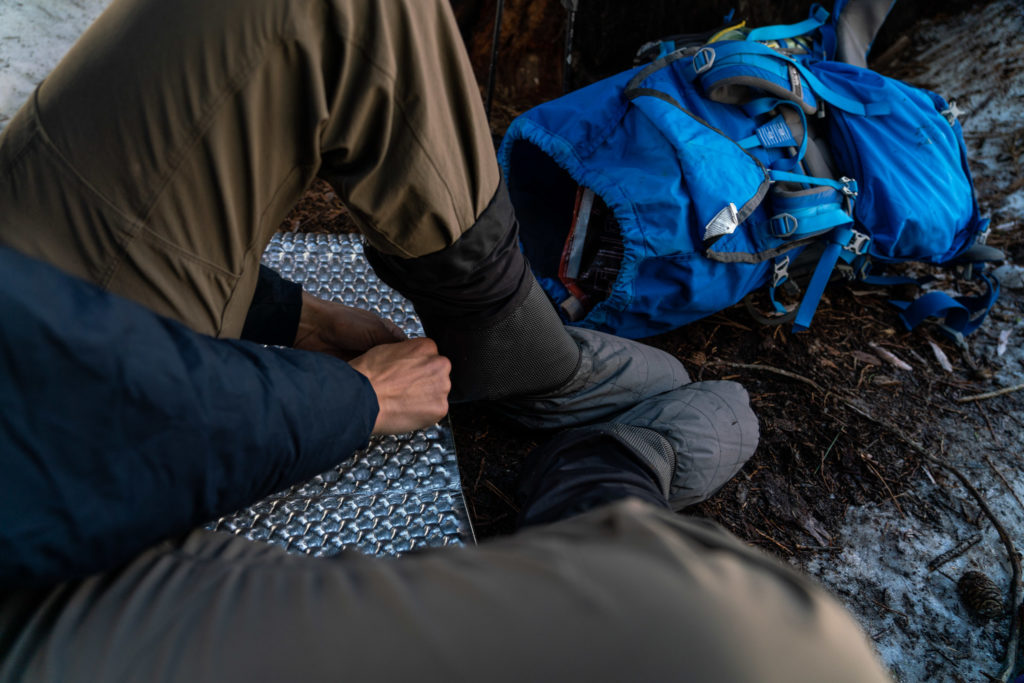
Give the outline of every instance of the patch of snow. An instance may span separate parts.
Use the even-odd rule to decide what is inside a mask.
[[[874,642],[884,663],[900,681],[982,681],[999,670],[1008,628],[1008,617],[984,621],[969,614],[958,598],[955,583],[966,570],[981,570],[1005,590],[1010,581],[1010,567],[998,535],[954,477],[939,469],[929,468],[936,485],[923,478],[914,493],[929,514],[917,514],[906,505],[903,513],[890,503],[849,508],[837,545],[844,548],[840,555],[815,558],[803,567],[818,578],[853,611]],[[1017,457],[1024,445],[1024,433],[1005,416],[991,416],[994,432],[1003,438],[994,440],[986,428],[965,434],[949,422],[936,423],[948,439],[946,457],[971,479],[1018,544],[1024,542],[1024,505],[1024,470]],[[978,535],[981,540],[963,554],[935,568],[928,566],[945,552]]]
[[[963,556],[931,571],[928,563],[971,536],[957,537],[954,530],[961,524],[956,514],[943,510],[945,514],[933,520],[905,519],[892,505],[870,505],[850,510],[842,534],[843,553],[814,560],[804,568],[819,578],[852,609],[876,645],[880,657],[893,674],[903,681],[953,680],[953,670],[968,681],[984,680],[983,672],[992,672],[1001,657],[1005,626],[998,620],[983,622],[969,616],[956,595],[956,581],[965,569],[983,569],[999,586],[1008,584],[1010,576],[998,552],[1002,548],[994,531],[984,532],[975,548],[984,548],[967,560]],[[921,495],[934,497],[934,487],[922,487]],[[910,630],[918,637],[906,638],[899,634]]]
[[[1002,287],[1009,289],[1020,289],[1024,288],[1024,266],[1009,264],[1005,264],[995,269],[992,274],[999,282]]]
[[[0,131],[30,95],[36,86],[57,64],[74,42],[102,12],[111,0],[4,0],[0,5]]]
[[[1000,209],[1002,213],[1014,216],[1024,216],[1024,187],[1006,196]]]

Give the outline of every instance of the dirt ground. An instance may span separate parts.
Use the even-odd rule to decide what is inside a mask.
[[[696,380],[735,379],[746,384],[761,422],[761,443],[753,459],[716,496],[686,513],[714,519],[750,543],[802,568],[819,567],[845,551],[840,532],[851,510],[877,504],[897,510],[904,530],[929,522],[946,507],[975,527],[982,524],[980,511],[969,503],[944,503],[945,497],[921,493],[954,485],[896,435],[895,430],[923,445],[931,455],[944,456],[950,434],[981,433],[993,449],[1017,449],[1024,430],[1024,391],[982,401],[961,403],[957,399],[1006,386],[1008,377],[1024,382],[1024,360],[980,351],[978,343],[962,349],[931,324],[908,333],[886,299],[909,293],[835,281],[825,293],[810,333],[794,334],[786,327],[762,327],[755,323],[741,304],[676,331],[645,340],[681,358]],[[484,405],[461,405],[451,411],[465,495],[478,540],[513,532],[518,511],[515,490],[523,459],[545,436],[522,430]],[[973,165],[979,198],[996,226],[988,243],[1003,250],[1011,263],[1024,264],[1024,225],[1019,208],[1005,201],[1024,186],[1024,119],[1017,117],[1015,125],[990,135],[968,134],[970,151],[995,161]],[[283,225],[284,230],[349,231],[354,228],[329,186],[316,185]],[[912,35],[881,56],[879,70],[927,85],[930,43]],[[1019,328],[1024,309],[1022,290],[1006,290],[986,326],[974,336],[995,346],[997,330]],[[845,597],[896,617],[896,628],[912,632],[917,626],[905,612],[881,594]],[[953,666],[940,662],[929,669],[939,680],[963,680],[949,654],[938,653]],[[1000,64],[1002,82],[1022,84],[1023,58]],[[499,134],[515,112],[499,101],[494,132]],[[887,351],[911,367],[901,370],[885,358]],[[950,360],[951,372],[939,365],[935,347]],[[1007,626],[993,630],[992,639],[1003,641]],[[903,673],[900,679],[913,681],[918,674]],[[871,633],[880,643],[886,634]]]

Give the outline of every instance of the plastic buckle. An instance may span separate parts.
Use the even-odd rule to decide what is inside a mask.
[[[772,233],[775,237],[784,238],[795,234],[799,226],[797,218],[788,213],[783,213],[770,217],[769,224]],[[783,229],[778,229],[776,225],[781,225]]]
[[[975,240],[975,244],[982,245],[986,244],[987,240],[991,234],[991,227],[987,226],[985,230],[978,234]],[[963,274],[963,279],[969,281],[975,279],[974,263],[969,263],[964,267]]]
[[[699,49],[693,58],[693,65],[697,76],[711,68],[715,60],[715,49],[706,46]]]
[[[788,254],[781,259],[776,261],[774,264],[771,286],[774,289],[788,278],[788,268],[790,264],[790,259]]]
[[[858,256],[863,255],[866,251],[871,239],[870,236],[863,233],[858,232],[854,230],[853,235],[848,243],[843,248],[844,250],[849,251]]]
[[[851,198],[856,198],[858,191],[857,180],[844,176],[839,179],[839,181],[842,185],[840,192],[847,197]]]

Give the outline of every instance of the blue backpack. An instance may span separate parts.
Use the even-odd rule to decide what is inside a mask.
[[[868,34],[873,36],[886,13],[877,18],[878,0],[839,1],[836,22],[817,4],[806,22],[748,30],[741,25],[725,29],[697,45],[662,44],[661,54],[653,61],[530,110],[512,122],[498,154],[521,225],[521,243],[540,282],[569,322],[637,338],[671,330],[737,303],[756,290],[767,290],[774,322],[792,320],[796,331],[807,330],[826,284],[836,271],[871,283],[892,284],[921,281],[872,275],[872,265],[914,260],[935,264],[991,260],[1000,254],[982,246],[989,221],[980,217],[955,108],[933,93],[887,78],[863,67]],[[937,315],[951,334],[967,334],[980,325],[999,292],[982,265],[965,267],[986,289],[976,297],[954,297],[934,291],[912,302],[896,302],[908,327]],[[776,296],[798,271],[810,276],[789,309]]]

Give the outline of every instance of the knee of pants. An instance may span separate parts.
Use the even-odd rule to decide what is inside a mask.
[[[841,605],[807,577],[751,547],[709,521],[684,517],[633,500],[620,502],[539,531],[567,550],[558,560],[574,564],[579,575],[567,589],[585,604],[600,606],[585,617],[576,613],[575,619],[594,641],[579,646],[589,651],[593,644],[646,655],[633,672],[652,681],[682,674],[688,680],[828,681],[847,680],[888,680],[861,630]]]
[[[731,479],[754,454],[759,440],[759,426],[757,417],[751,408],[748,393],[739,383],[728,381],[694,382],[683,388],[689,408],[678,423],[681,433],[685,435],[684,442],[677,454],[677,466],[670,497],[673,507],[678,510],[709,498]]]

